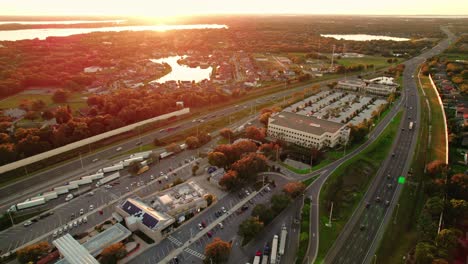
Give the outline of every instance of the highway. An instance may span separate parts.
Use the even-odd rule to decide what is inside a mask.
[[[399,131],[393,144],[391,152],[382,165],[358,207],[329,251],[324,261],[326,263],[369,263],[374,260],[374,254],[387,224],[389,223],[403,185],[398,183],[398,177],[406,177],[412,161],[420,124],[420,112],[418,92],[415,78],[416,70],[425,60],[444,51],[455,37],[444,29],[448,37],[432,49],[406,62],[406,66],[403,75],[403,82],[404,94],[402,94],[404,112]],[[410,121],[415,124],[412,130],[408,129]],[[369,208],[365,207],[369,202]]]

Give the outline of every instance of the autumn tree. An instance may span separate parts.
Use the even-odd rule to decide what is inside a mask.
[[[185,142],[187,145],[189,149],[195,149],[199,147],[200,145],[199,139],[198,138],[193,136],[189,136],[189,138],[188,136]]]
[[[234,135],[234,133],[231,129],[227,128],[224,128],[220,130],[220,135],[225,139],[229,140],[233,139]]]
[[[249,241],[253,238],[263,229],[264,225],[264,223],[260,221],[258,217],[250,217],[241,223],[239,226],[238,234],[242,236],[243,236],[245,241]]]
[[[304,183],[300,182],[289,182],[284,186],[283,190],[286,194],[292,198],[296,198],[297,197],[305,191],[306,187],[306,186]]]
[[[58,107],[55,112],[55,117],[58,124],[63,124],[68,122],[72,117],[71,111],[70,111],[69,107]]]
[[[136,175],[140,169],[140,162],[138,161],[132,161],[127,168],[128,172],[132,175]]]
[[[174,143],[169,144],[166,148],[165,148],[167,152],[172,152],[176,153],[181,151],[180,146]]]
[[[446,166],[445,162],[444,162],[440,160],[436,160],[429,162],[426,166],[427,173],[433,176],[440,174]]]
[[[125,246],[122,242],[118,242],[120,243],[113,244],[102,250],[100,263],[105,264],[116,264],[118,260],[123,258],[126,256],[127,252]]]
[[[437,196],[435,196],[430,198],[426,201],[425,208],[424,206],[425,210],[434,217],[439,216],[441,212],[442,212],[444,208],[444,204],[443,200],[439,197]]]
[[[203,145],[209,142],[212,138],[210,134],[205,132],[201,132],[203,133],[199,133],[198,137],[197,137],[199,142],[199,146]]]
[[[9,134],[5,133],[0,133],[0,144],[10,143],[11,142],[11,138],[10,138]]]
[[[263,125],[267,126],[268,124],[269,118],[271,117],[272,113],[273,112],[267,112],[265,113],[264,113],[259,116],[259,120]]]
[[[34,263],[44,256],[47,255],[51,248],[51,246],[46,242],[39,242],[39,243],[27,246],[18,250],[17,253],[17,260],[21,263],[30,263],[30,262]]]
[[[227,189],[228,190],[232,190],[238,187],[239,181],[237,172],[233,170],[229,170],[223,175],[219,181],[219,185]]]
[[[227,159],[223,152],[210,152],[208,155],[208,160],[209,164],[215,166],[223,168],[225,168],[227,164]]]
[[[204,263],[214,263],[224,263],[228,261],[229,255],[231,251],[231,244],[228,242],[224,241],[217,237],[215,239],[214,237],[213,242],[212,242],[205,247],[205,253],[206,257],[204,261]]]
[[[207,206],[210,206],[213,202],[215,200],[215,196],[212,194],[208,194],[204,196],[204,198],[207,202]]]
[[[273,220],[274,216],[273,210],[266,204],[258,204],[253,208],[252,212],[252,216],[254,217],[258,217],[260,221],[266,224],[270,223]]]
[[[420,242],[416,245],[415,256],[415,264],[425,264],[430,263],[435,259],[437,250],[435,246],[430,243],[426,242]]]
[[[196,174],[199,169],[199,165],[195,164],[196,165],[192,166],[192,176],[196,176]]]
[[[253,126],[250,126],[245,129],[245,133],[246,137],[251,139],[254,140],[260,141],[264,141],[266,134],[265,129],[263,128],[259,129]]]
[[[42,118],[45,120],[49,120],[55,117],[54,112],[50,110],[46,110],[42,112]]]
[[[271,158],[276,156],[277,151],[279,150],[279,145],[274,143],[264,143],[259,147],[259,151],[265,155],[266,156]]]
[[[262,172],[267,170],[267,160],[265,156],[261,154],[251,153],[246,155],[232,165],[232,169],[238,172],[238,176],[242,181],[247,182],[251,182],[255,181],[257,177],[257,173]]]
[[[59,89],[55,91],[52,97],[53,102],[58,103],[63,103],[67,102],[68,98],[68,93],[62,89]]]
[[[452,228],[448,229],[443,229],[438,233],[435,241],[437,246],[440,248],[442,248],[445,252],[447,256],[452,256],[455,249],[457,248],[458,244],[458,238],[463,236],[463,234],[460,230]]]

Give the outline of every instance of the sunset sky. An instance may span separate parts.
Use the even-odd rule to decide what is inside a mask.
[[[148,16],[157,17],[200,14],[266,14],[271,13],[294,14],[366,14],[389,15],[395,14],[408,15],[468,15],[468,0],[389,0],[292,0],[288,1],[270,0],[172,0],[168,1],[152,0],[33,0],[0,0],[0,15],[12,15],[16,16],[25,15],[110,15],[137,16]]]

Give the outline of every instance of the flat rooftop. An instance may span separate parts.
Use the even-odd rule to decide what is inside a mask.
[[[155,198],[157,198],[153,206],[159,210],[168,211],[172,210],[182,205],[190,203],[196,200],[202,199],[207,192],[197,184],[192,181],[180,184],[168,189],[157,193]]]
[[[270,117],[270,124],[285,127],[296,130],[305,132],[316,135],[322,135],[327,132],[330,133],[335,133],[347,125],[344,124],[316,118],[288,112],[282,112]]]

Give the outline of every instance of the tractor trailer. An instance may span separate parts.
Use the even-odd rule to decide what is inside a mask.
[[[101,179],[96,183],[96,187],[98,187],[111,181],[119,178],[120,177],[120,173],[118,172],[115,173]]]

